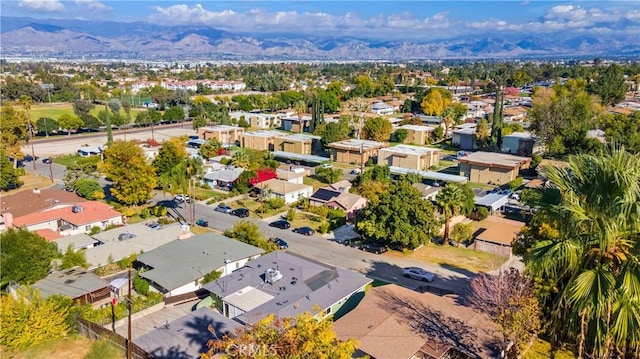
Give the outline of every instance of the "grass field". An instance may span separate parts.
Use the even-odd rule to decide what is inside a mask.
[[[50,105],[48,104],[38,104],[32,106],[29,112],[29,116],[31,120],[35,121],[41,117],[45,117],[52,118],[57,120],[62,114],[67,114],[74,115],[73,108],[72,104],[68,103],[54,103]],[[104,110],[104,106],[96,106],[91,112],[92,115],[97,116],[100,111]],[[147,110],[139,109],[131,109],[131,117],[133,121],[138,113]],[[119,113],[123,116],[127,116],[122,109]]]
[[[416,251],[406,254],[400,252],[390,251],[390,255],[406,257],[421,261],[438,265],[444,267],[457,268],[473,272],[487,272],[496,269],[508,259],[488,253],[465,248],[460,248],[448,245],[439,245],[432,243],[428,243]]]
[[[77,335],[62,339],[58,339],[50,340],[41,344],[19,352],[2,352],[0,349],[0,358],[26,359],[53,358],[78,359],[83,359],[88,355],[92,348],[92,341],[82,336]]]

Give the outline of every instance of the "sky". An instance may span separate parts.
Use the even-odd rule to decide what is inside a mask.
[[[539,34],[565,32],[603,36],[612,35],[637,34],[640,38],[640,0],[618,1],[538,1],[534,0],[502,1],[393,1],[307,1],[303,0],[281,1],[163,1],[33,0],[2,0],[0,9],[3,16],[25,16],[37,18],[60,18],[93,19],[131,22],[143,21],[164,25],[204,25],[236,33],[297,33],[328,36],[345,36],[391,38],[448,37],[483,33],[498,33]]]

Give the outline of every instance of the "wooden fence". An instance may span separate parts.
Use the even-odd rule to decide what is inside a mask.
[[[203,289],[199,289],[198,291],[192,292],[176,295],[164,298],[164,305],[173,305],[206,298],[210,294],[208,290]]]
[[[86,320],[82,318],[77,318],[78,330],[81,334],[90,339],[96,340],[97,339],[106,339],[124,352],[125,354],[127,350],[127,339],[120,335],[95,323]],[[150,359],[153,357],[143,349],[132,342],[132,359]]]

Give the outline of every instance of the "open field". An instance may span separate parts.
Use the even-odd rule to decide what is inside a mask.
[[[24,184],[16,189],[10,190],[6,192],[2,192],[2,196],[10,195],[19,192],[27,190],[32,190],[36,188],[42,189],[52,185],[53,183],[49,178],[28,172],[24,175],[19,177],[19,180]]]
[[[427,243],[422,247],[415,251],[410,253],[404,254],[400,252],[390,251],[390,255],[400,257],[407,257],[412,259],[434,264],[444,267],[461,269],[476,273],[479,272],[487,272],[496,269],[505,262],[508,258],[497,256],[492,254],[465,248],[461,248],[448,245],[439,245],[432,243]]]
[[[47,104],[37,104],[32,106],[29,112],[29,116],[31,120],[35,121],[41,117],[45,117],[52,118],[57,120],[62,114],[67,114],[74,115],[72,103],[52,103],[51,105]],[[100,111],[104,110],[104,106],[96,106],[91,112],[92,115],[97,116]],[[132,122],[135,118],[138,112],[142,112],[147,110],[143,109],[131,109],[131,114]],[[126,116],[125,112],[121,108],[120,113],[122,116]]]
[[[4,358],[23,359],[55,358],[76,359],[84,359],[90,351],[93,342],[85,337],[77,335],[68,338],[51,340],[23,351],[17,352],[4,352],[0,349],[0,357]]]

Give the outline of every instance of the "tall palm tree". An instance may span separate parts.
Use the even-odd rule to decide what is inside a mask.
[[[464,187],[458,184],[448,183],[446,187],[439,192],[436,198],[436,203],[445,219],[444,238],[445,242],[449,240],[450,226],[450,220],[455,216],[464,213],[469,204],[469,191],[465,191]]]
[[[235,152],[232,157],[232,162],[234,166],[239,167],[246,168],[250,168],[251,164],[251,159],[249,154],[244,148]]]
[[[300,126],[300,132],[303,132],[303,127],[302,116],[308,111],[307,104],[302,100],[296,102],[294,107],[296,114],[297,114]]]
[[[640,357],[640,158],[621,149],[613,149],[609,152],[597,155],[580,155],[570,158],[568,169],[552,167],[544,169],[544,175],[557,186],[562,196],[561,203],[551,207],[558,219],[558,236],[537,243],[526,257],[527,266],[531,273],[556,284],[558,291],[553,301],[551,331],[554,336],[576,338],[579,357],[608,358],[615,355],[630,357]]]

